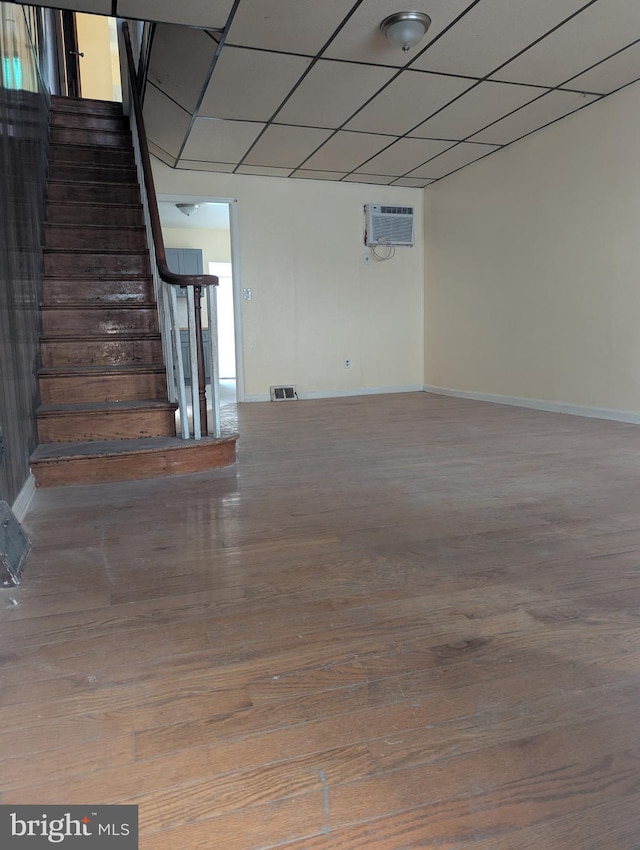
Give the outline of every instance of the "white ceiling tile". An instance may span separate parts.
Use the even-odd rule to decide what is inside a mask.
[[[220,172],[229,173],[233,172],[235,168],[235,164],[231,163],[224,163],[201,161],[189,160],[181,159],[176,167],[182,170],[194,170],[214,172]]]
[[[425,70],[479,77],[485,76],[585,5],[586,0],[536,0],[532,2],[515,2],[511,0],[484,0],[468,12],[459,23],[450,30],[421,56],[411,67]]]
[[[619,88],[640,78],[640,42],[624,50],[620,53],[601,63],[591,70],[573,79],[568,83],[569,87],[583,91],[607,94]]]
[[[552,91],[539,99],[508,116],[472,137],[472,140],[496,144],[507,144],[577,109],[594,100],[594,98],[571,92],[561,91]]]
[[[496,148],[492,146],[462,142],[455,146],[414,171],[409,177],[423,177],[434,180],[439,178],[492,152]]]
[[[316,54],[323,46],[354,4],[353,0],[262,0],[241,0],[228,34],[227,43],[295,53]]]
[[[148,140],[148,146],[150,154],[155,157],[164,162],[172,167],[174,167],[176,161],[176,157],[170,155],[165,151],[160,148],[152,142],[153,141]]]
[[[282,168],[263,166],[242,165],[238,167],[236,173],[254,175],[265,176],[288,177],[291,173],[292,168]]]
[[[238,163],[264,127],[263,123],[227,121],[217,119],[197,118],[182,155],[184,159],[218,162]]]
[[[361,104],[376,93],[396,73],[393,69],[327,60],[319,60],[277,115],[277,121],[283,123],[335,128],[339,127],[359,108]]]
[[[390,14],[398,10],[397,4],[392,3],[388,0],[364,0],[325,52],[324,56],[401,67],[414,58],[418,52],[448,26],[460,14],[470,5],[471,0],[413,0],[409,5],[412,10],[426,12],[431,18],[431,27],[422,43],[404,55],[401,49],[391,45],[380,30],[380,22]]]
[[[270,125],[246,158],[246,164],[280,167],[286,167],[292,170],[302,163],[330,134],[331,130],[277,125]]]
[[[412,188],[423,188],[435,181],[423,178],[413,178],[405,177],[394,181],[393,186],[400,186]]]
[[[391,137],[353,132],[341,131],[337,133],[304,164],[305,168],[348,172],[353,170],[394,140]]]
[[[472,133],[536,98],[545,91],[531,87],[491,82],[485,82],[479,84],[417,128],[410,135],[423,138],[464,139]]]
[[[407,70],[403,72],[354,117],[344,129],[365,131],[373,133],[388,133],[394,135],[403,135],[471,86],[473,81],[447,76],[434,75]]]
[[[345,172],[319,171],[304,169],[299,169],[290,176],[295,178],[310,179],[325,180],[338,181],[347,175]]]
[[[143,112],[145,127],[148,139],[173,156],[177,156],[187,133],[191,122],[191,114],[177,105],[168,97],[153,86],[147,86]]]
[[[203,27],[224,28],[233,4],[233,0],[181,0],[177,2],[173,0],[117,0],[117,14],[121,17],[128,17],[140,20],[161,21]]]
[[[451,146],[452,142],[405,138],[397,141],[360,167],[357,171],[369,174],[392,175],[401,175],[417,167]]]
[[[366,184],[389,185],[394,179],[393,177],[360,173],[356,174],[349,174],[342,182],[362,183]]]
[[[507,65],[495,75],[498,79],[552,86],[560,85],[623,47],[640,38],[640,3],[636,0],[599,0],[570,21]]]
[[[153,39],[148,72],[148,80],[155,85],[186,109],[193,111],[198,101],[217,46],[216,42],[205,32],[198,29],[167,24],[157,24]],[[185,62],[184,56],[189,56],[189,61]]]
[[[241,119],[255,121],[268,121],[310,63],[310,59],[281,54],[250,50],[242,48],[224,47],[217,63],[199,112],[200,116]]]

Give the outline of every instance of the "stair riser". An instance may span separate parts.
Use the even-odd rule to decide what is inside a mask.
[[[66,302],[74,302],[83,301],[109,304],[122,303],[150,302],[154,300],[152,279],[133,280],[121,279],[108,280],[92,279],[69,280],[62,278],[45,278],[43,282],[43,304],[62,304]]]
[[[229,466],[235,462],[235,442],[231,441],[218,444],[201,445],[199,441],[190,441],[185,447],[173,450],[133,453],[122,456],[62,459],[55,461],[32,461],[31,467],[39,487],[115,482],[175,475],[181,475]]]
[[[145,373],[124,375],[76,376],[62,376],[58,377],[48,376],[40,378],[40,395],[43,404],[78,403],[150,400],[165,400],[167,395],[166,377],[162,371]]]
[[[125,184],[87,184],[49,181],[47,189],[47,197],[50,202],[67,203],[76,202],[80,203],[111,204],[140,204],[140,192],[137,185]]]
[[[118,116],[122,116],[122,104],[119,102],[115,102],[90,99],[79,99],[58,95],[54,95],[51,99],[52,110],[72,111],[82,114],[104,114]]]
[[[50,224],[91,225],[122,226],[142,226],[144,221],[141,208],[136,206],[127,207],[117,206],[112,208],[107,206],[96,206],[79,204],[49,203],[47,207],[47,219]]]
[[[146,232],[142,230],[132,230],[120,228],[91,230],[72,226],[70,227],[45,227],[45,247],[53,249],[80,250],[80,251],[93,250],[99,251],[110,250],[116,247],[124,251],[146,250]]]
[[[98,166],[123,166],[134,167],[135,162],[132,150],[120,150],[116,148],[83,147],[75,145],[50,144],[48,157],[50,168],[52,164],[65,164],[74,163]]]
[[[127,121],[123,116],[105,115],[98,115],[78,112],[77,110],[61,111],[57,109],[53,109],[51,113],[51,126],[54,127],[89,130],[127,132],[129,128]]]
[[[52,127],[50,131],[50,140],[54,143],[89,145],[95,145],[125,149],[131,149],[131,138],[129,132],[113,132],[98,130],[90,130],[73,128],[57,127]]]
[[[123,340],[118,339],[89,341],[85,340],[71,341],[44,340],[41,345],[42,365],[46,368],[68,366],[93,365],[162,363],[162,348],[159,338],[151,339]]]
[[[74,415],[70,414],[50,415],[38,418],[39,443],[79,442],[92,442],[102,440],[171,436],[175,436],[175,413],[170,409],[166,410],[112,411],[108,413],[88,413],[84,411]]]
[[[66,163],[51,163],[48,170],[48,176],[50,180],[107,183],[132,183],[137,184],[137,173],[134,168],[122,166],[102,165],[90,165]]]
[[[82,336],[130,333],[158,333],[157,313],[155,308],[120,309],[108,307],[87,310],[77,309],[49,309],[45,307],[42,312],[44,336]]]
[[[44,257],[44,274],[58,277],[67,276],[79,276],[122,275],[130,274],[139,275],[150,275],[150,264],[148,255],[144,253],[136,254],[112,254],[71,252],[58,254],[45,252]]]

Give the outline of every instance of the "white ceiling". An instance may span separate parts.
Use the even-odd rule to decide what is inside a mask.
[[[158,21],[151,49],[145,111],[152,151],[171,166],[218,171],[416,186],[426,185],[640,79],[640,0],[411,0],[406,4],[393,0],[203,0],[77,0],[68,6]],[[378,26],[384,17],[405,7],[427,12],[433,21],[425,39],[406,55],[386,41]],[[176,23],[209,29],[186,29]]]

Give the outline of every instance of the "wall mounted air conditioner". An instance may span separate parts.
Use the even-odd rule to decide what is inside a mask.
[[[365,205],[365,242],[366,246],[389,245],[414,246],[414,221],[413,208],[381,205]]]

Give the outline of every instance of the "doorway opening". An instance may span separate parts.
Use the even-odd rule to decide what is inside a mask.
[[[69,34],[73,30],[75,35],[70,35],[71,40],[75,37],[75,47],[67,48],[67,59],[75,58],[79,77],[76,96],[93,99],[122,102],[122,94],[117,29],[117,23],[115,18],[76,12],[67,12],[62,14],[73,18],[73,22],[66,23]],[[70,57],[69,52],[76,55]]]
[[[223,431],[237,420],[237,402],[243,399],[242,371],[240,362],[241,344],[240,312],[238,308],[238,267],[235,246],[235,225],[236,201],[228,199],[208,199],[160,196],[158,206],[169,267],[177,273],[194,274],[212,274],[220,279],[215,293],[217,305],[217,328],[209,328],[206,317],[208,312],[203,304],[203,336],[206,345],[211,337],[217,346],[219,368],[218,393]],[[188,346],[186,298],[178,297],[180,334],[183,346]],[[207,400],[211,409],[211,376],[207,373]],[[188,206],[189,214],[182,212],[177,205]]]

